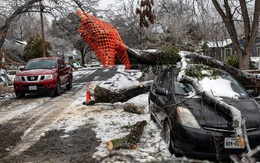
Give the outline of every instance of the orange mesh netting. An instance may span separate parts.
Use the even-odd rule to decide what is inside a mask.
[[[96,18],[84,12],[80,9],[77,9],[76,13],[79,18],[81,19],[81,23],[79,28],[78,29],[78,33],[89,46],[91,49],[95,54],[104,67],[114,67],[114,63],[115,57],[122,63],[124,64],[126,69],[130,69],[130,62],[128,56],[126,52],[126,48],[122,41],[120,36],[116,30],[112,26],[107,23]]]

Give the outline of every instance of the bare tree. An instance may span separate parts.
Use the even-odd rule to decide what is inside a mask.
[[[42,1],[40,0],[31,0],[26,3],[21,2],[17,1],[2,1],[1,4],[0,9],[1,7],[1,16],[3,20],[4,18],[4,23],[1,27],[0,25],[0,46],[1,48],[3,44],[7,35],[9,29],[13,22],[18,19],[21,14],[25,13],[30,11],[30,9],[34,8],[37,2]],[[16,8],[16,9],[13,8],[17,7]]]
[[[0,46],[1,48],[7,36],[8,32],[8,31],[15,22],[20,19],[21,16],[26,13],[31,12],[39,12],[39,2],[42,0],[29,0],[25,1],[17,0],[0,0],[0,19],[3,23],[3,25],[0,25]],[[43,12],[48,14],[49,16],[53,18],[58,18],[63,16],[61,15],[66,15],[71,12],[75,12],[78,7],[84,8],[87,11],[93,11],[97,5],[97,4],[99,0],[84,0],[86,1],[78,0],[71,1],[65,0],[66,1],[60,0],[46,0],[44,1],[43,2],[44,8]]]
[[[234,45],[234,47],[239,59],[239,68],[243,70],[248,69],[249,69],[250,58],[252,53],[254,41],[255,41],[259,28],[260,6],[260,0],[255,0],[253,5],[253,1],[249,0],[241,0],[233,1],[225,0],[223,1],[214,0],[210,1],[212,2],[216,10],[221,17],[223,21],[231,39]],[[241,47],[239,43],[238,31],[239,27],[236,27],[236,23],[241,23],[239,22],[243,23],[241,25],[243,28],[243,34],[245,39],[245,43],[244,47]],[[253,12],[252,16],[250,13],[250,9],[253,8]]]
[[[123,41],[126,45],[131,47],[135,47],[139,45],[143,42],[143,38],[147,35],[145,34],[150,30],[139,27],[139,19],[135,12],[135,2],[131,0],[127,0],[129,1],[124,1],[118,2],[104,10],[103,14],[102,19],[107,22],[111,24],[114,28],[116,28],[120,35]]]
[[[156,19],[155,24],[157,25],[157,29],[162,29],[158,31],[162,34],[162,40],[164,43],[168,43],[172,44],[181,49],[186,50],[194,51],[197,44],[198,45],[204,36],[204,34],[201,29],[202,29],[203,25],[199,18],[195,16],[193,11],[194,6],[188,2],[181,0],[171,0],[167,1],[161,0],[157,0],[159,1],[155,1]]]

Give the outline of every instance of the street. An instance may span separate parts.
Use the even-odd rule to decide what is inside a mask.
[[[52,98],[45,94],[41,95],[28,95],[23,99],[12,98],[1,103],[0,110],[0,162],[98,162],[111,153],[105,148],[105,143],[110,140],[121,137],[127,134],[130,131],[123,128],[126,126],[133,125],[136,121],[146,120],[148,123],[138,145],[137,149],[133,150],[119,150],[124,154],[133,156],[134,160],[139,161],[144,161],[162,158],[167,158],[171,157],[167,149],[167,146],[160,136],[160,132],[154,122],[150,121],[149,114],[140,115],[124,112],[122,108],[123,103],[106,104],[98,103],[92,106],[81,105],[85,99],[86,85],[88,83],[91,89],[95,83],[112,89],[119,89],[125,85],[139,83],[136,79],[142,74],[137,70],[124,71],[116,68],[112,69],[95,68],[89,69],[85,68],[74,73],[73,88],[69,91],[63,88],[60,96]],[[138,97],[128,102],[133,102],[137,105],[142,105],[147,108],[147,94]]]

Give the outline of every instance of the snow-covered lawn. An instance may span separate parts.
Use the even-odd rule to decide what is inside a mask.
[[[132,150],[127,150],[127,149],[116,151],[122,154],[129,155],[133,156],[138,161],[142,162],[161,159],[166,159],[172,157],[167,148],[166,144],[160,135],[160,131],[154,122],[150,120],[150,116],[148,113],[142,114],[136,114],[123,111],[123,103],[120,102],[112,104],[104,103],[99,103],[89,106],[81,104],[85,100],[84,96],[85,92],[79,92],[83,94],[82,97],[74,101],[70,108],[66,110],[65,114],[62,119],[58,120],[54,125],[53,123],[51,130],[56,129],[65,129],[66,132],[77,129],[81,126],[85,124],[92,124],[96,127],[92,130],[96,131],[97,137],[101,142],[101,143],[93,157],[99,159],[106,156],[110,153],[106,148],[106,142],[116,138],[120,138],[128,134],[131,131],[126,129],[130,126],[135,124],[136,122],[146,120],[148,123],[145,128],[136,149]],[[98,84],[103,87],[118,90],[131,85],[139,83],[137,80],[141,75],[141,71],[135,70],[125,71],[123,67],[118,67],[118,73],[108,81],[91,83],[90,89],[94,84]],[[138,106],[144,106],[147,110],[148,104],[148,94],[143,94],[138,96],[127,101],[133,103]],[[85,71],[80,71],[73,73],[77,76],[80,76]],[[69,135],[64,135],[65,137]]]

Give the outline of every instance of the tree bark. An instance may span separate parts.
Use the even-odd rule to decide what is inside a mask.
[[[126,48],[128,55],[131,61],[131,59],[132,59],[141,64],[154,65],[158,64],[156,63],[158,62],[156,62],[158,58],[159,58],[162,53],[161,51],[153,51],[137,50],[132,49],[126,46]]]
[[[125,103],[123,106],[124,111],[132,113],[140,114],[144,114],[145,112],[145,106],[140,106],[142,107],[137,106],[133,103]]]
[[[109,151],[113,150],[122,149],[136,149],[137,145],[137,143],[139,139],[143,132],[143,129],[147,123],[144,119],[144,121],[140,121],[135,124],[129,134],[124,137],[116,139],[111,140],[106,143],[106,147]]]
[[[146,82],[140,83],[139,85],[135,85],[131,86],[119,91],[120,92],[114,92],[105,88],[96,85],[93,90],[94,92],[94,98],[95,102],[113,103],[118,102],[125,102],[134,97],[141,94],[148,92],[151,86],[152,82],[153,81],[148,81]]]

